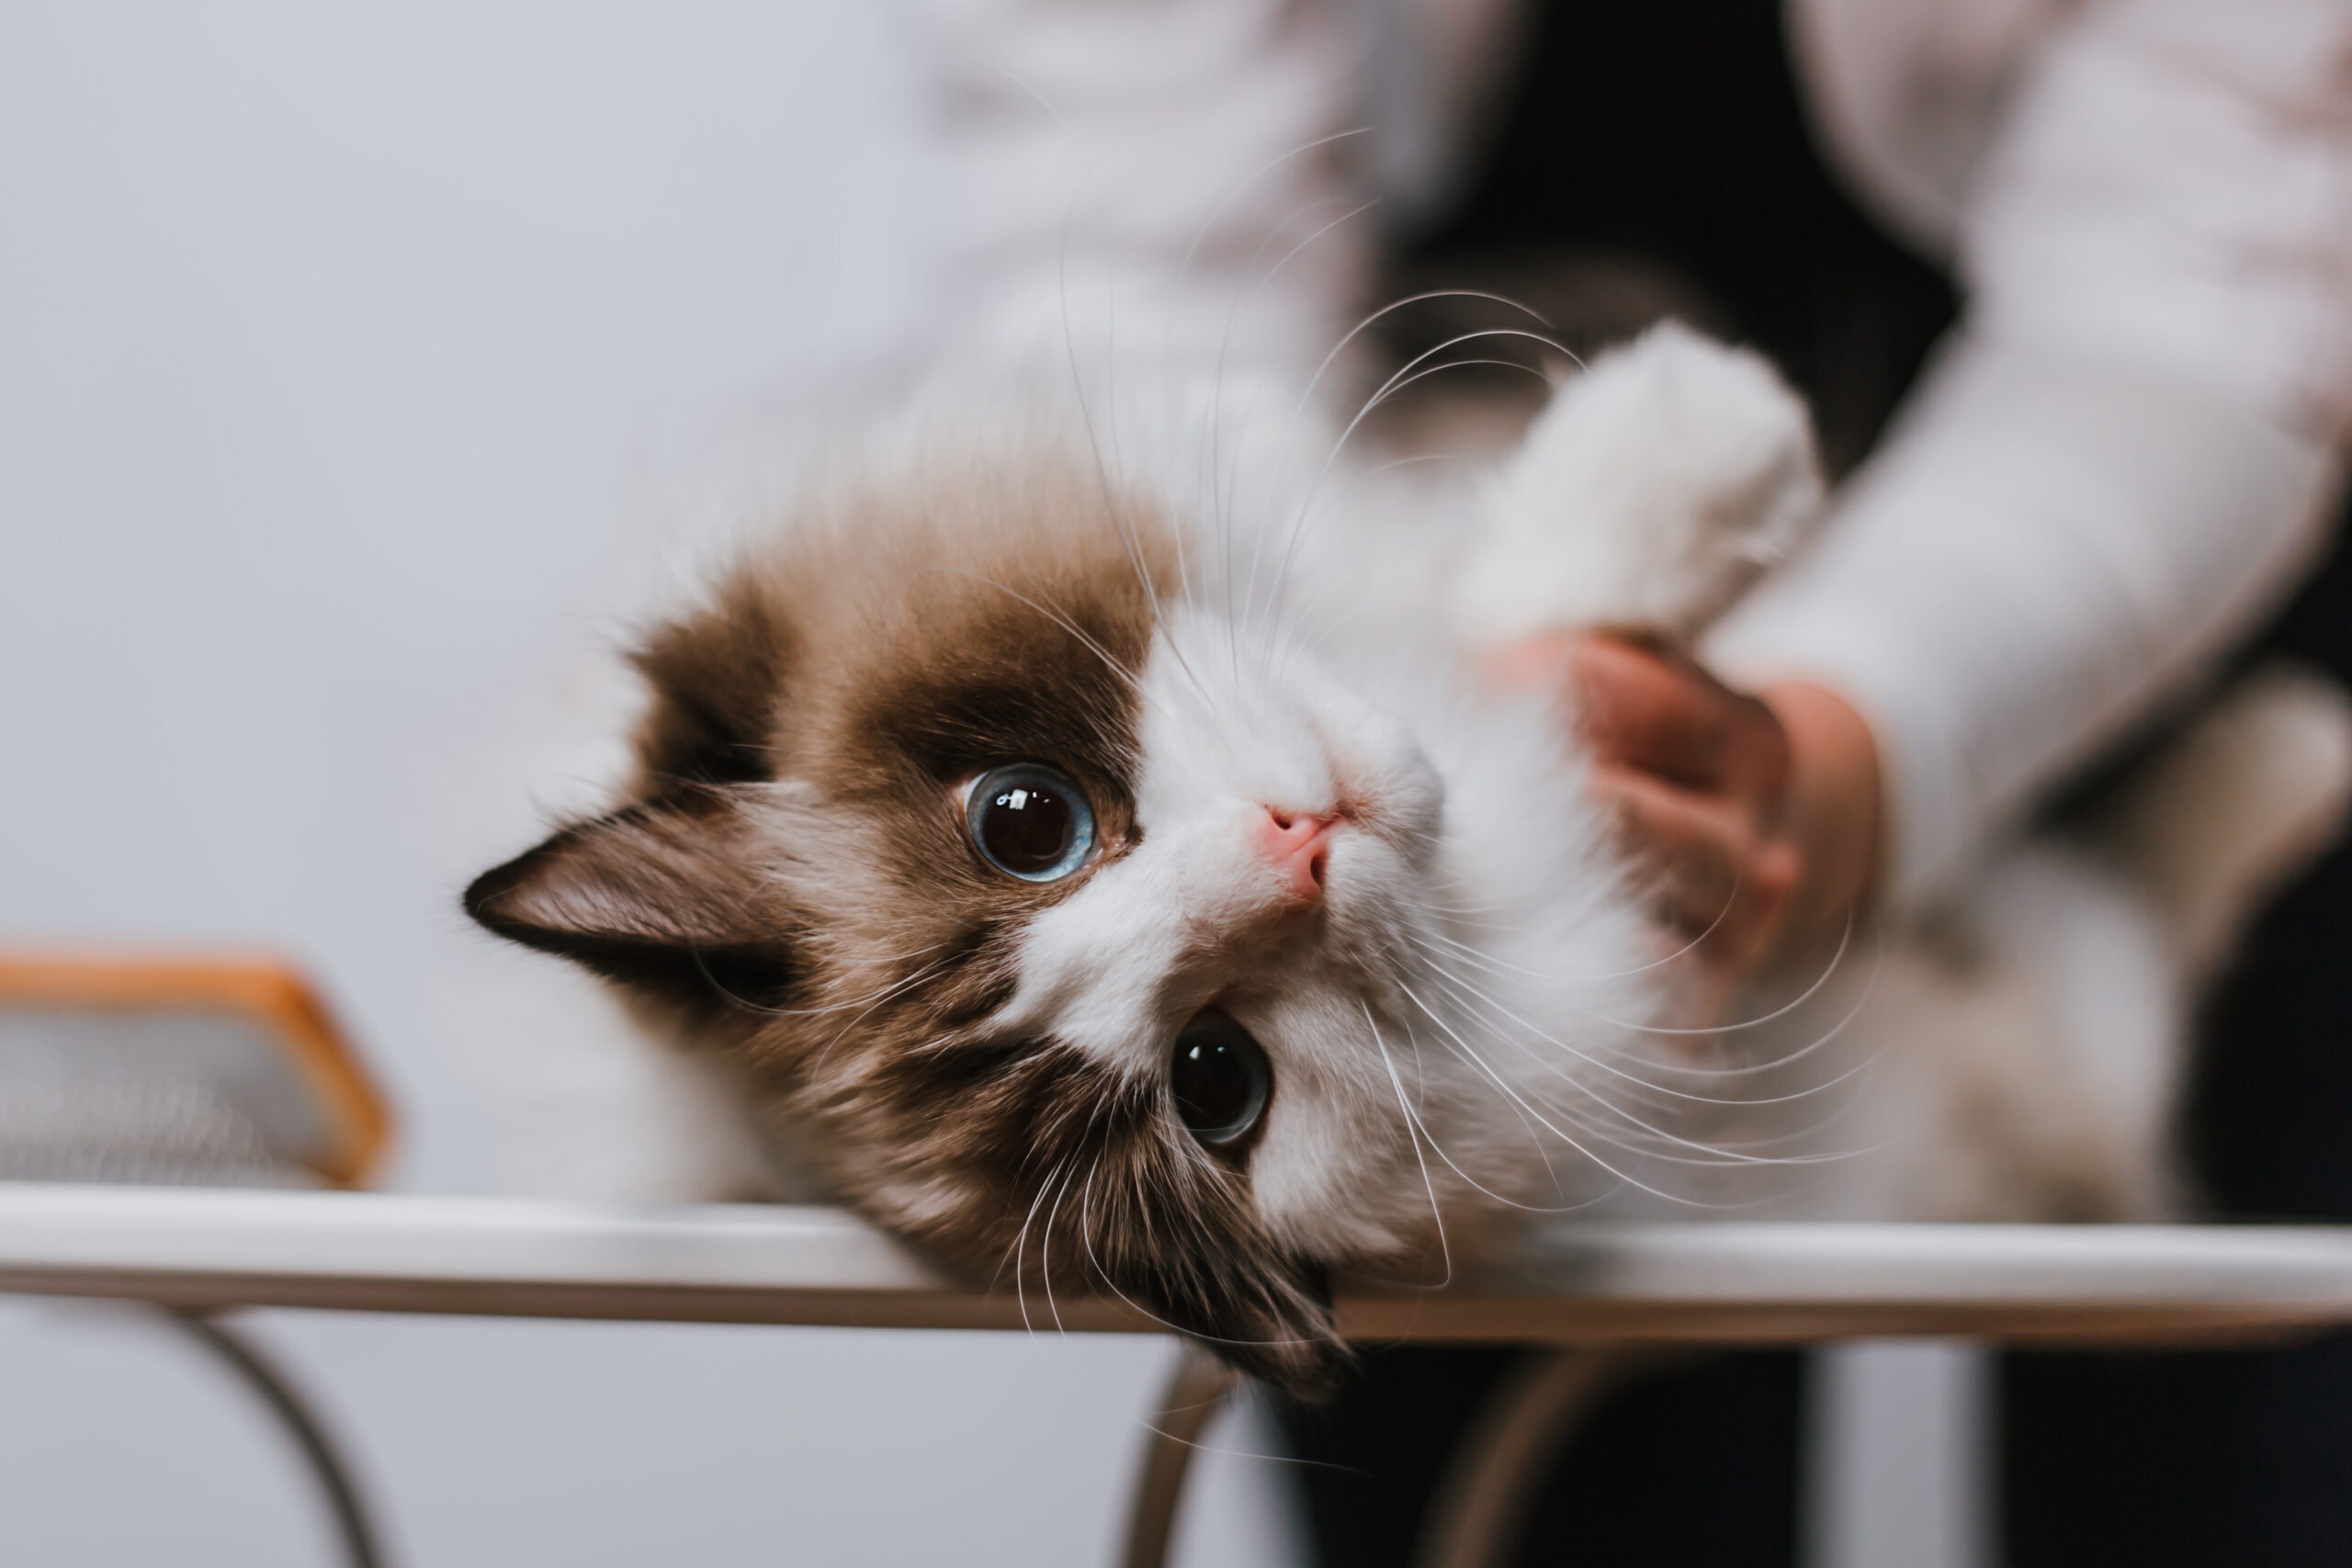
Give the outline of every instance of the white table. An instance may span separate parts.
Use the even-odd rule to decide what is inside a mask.
[[[1505,1391],[1477,1425],[1440,1498],[1425,1562],[1464,1565],[1487,1561],[1509,1539],[1528,1486],[1575,1416],[1638,1359],[1678,1345],[1789,1344],[1860,1336],[1933,1335],[2092,1347],[2262,1342],[2352,1322],[2352,1228],[1756,1224],[1563,1225],[1542,1234],[1512,1269],[1430,1293],[1340,1292],[1340,1326],[1357,1342],[1504,1342],[1561,1348]],[[0,1183],[0,1292],[130,1299],[195,1312],[243,1306],[875,1327],[1156,1332],[1157,1326],[1117,1303],[978,1292],[945,1280],[884,1235],[836,1210],[749,1206],[631,1208],[503,1199]],[[1190,1443],[1227,1386],[1214,1362],[1189,1359],[1168,1392],[1132,1517],[1128,1562],[1156,1563],[1164,1548]]]

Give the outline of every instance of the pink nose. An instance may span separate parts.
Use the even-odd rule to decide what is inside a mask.
[[[1322,897],[1334,818],[1268,807],[1258,829],[1261,848],[1281,873],[1287,896],[1302,904],[1311,904]]]

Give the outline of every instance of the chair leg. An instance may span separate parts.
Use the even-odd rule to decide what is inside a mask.
[[[156,1317],[212,1357],[254,1396],[294,1445],[329,1511],[348,1568],[384,1568],[387,1560],[380,1535],[354,1477],[352,1464],[338,1449],[322,1420],[288,1379],[252,1340],[213,1314],[161,1308]]]
[[[1187,1342],[1162,1393],[1130,1506],[1125,1558],[1125,1568],[1163,1568],[1185,1479],[1199,1436],[1238,1383],[1237,1374],[1216,1359]]]
[[[1499,1568],[1520,1538],[1535,1488],[1577,1426],[1601,1402],[1653,1358],[1642,1351],[1573,1348],[1535,1354],[1495,1388],[1456,1447],[1435,1492],[1415,1559],[1417,1568]]]

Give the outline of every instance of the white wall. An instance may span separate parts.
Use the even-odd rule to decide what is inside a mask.
[[[609,1030],[575,981],[469,931],[454,898],[471,873],[526,842],[571,769],[560,720],[587,657],[670,569],[708,450],[899,327],[922,280],[924,201],[905,56],[878,7],[855,5],[319,4],[310,0],[0,4],[0,939],[250,942],[288,950],[314,967],[382,1068],[403,1118],[397,1184],[446,1190],[536,1185],[573,1099],[557,1067]],[[1102,1562],[1164,1347],[1152,1343],[273,1315],[257,1325],[328,1398],[364,1453],[410,1563]],[[0,1302],[0,1562],[315,1563],[324,1537],[276,1441],[211,1371],[121,1319]],[[1185,1546],[1193,1562],[1277,1562],[1291,1550],[1260,1463],[1215,1461]]]

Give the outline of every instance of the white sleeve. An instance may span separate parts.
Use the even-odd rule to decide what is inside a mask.
[[[1852,700],[1878,738],[1890,811],[1882,863],[1886,893],[1899,902],[1933,896],[2041,788],[2256,625],[2312,557],[2335,485],[2334,449],[2352,412],[2352,8],[2338,0],[2109,0],[2077,12],[2026,81],[1973,187],[1960,238],[1970,309],[1876,457],[1848,484],[1816,548],[1720,627],[1709,651],[1731,679],[1813,679]]]
[[[948,161],[936,218],[944,276],[934,294],[949,318],[943,330],[987,343],[1033,343],[1070,327],[1100,333],[1115,315],[1118,337],[1177,355],[1232,354],[1273,365],[1313,364],[1345,326],[1336,317],[1356,299],[1376,234],[1362,206],[1363,31],[1351,0],[921,0],[916,8],[933,80],[934,141]]]

